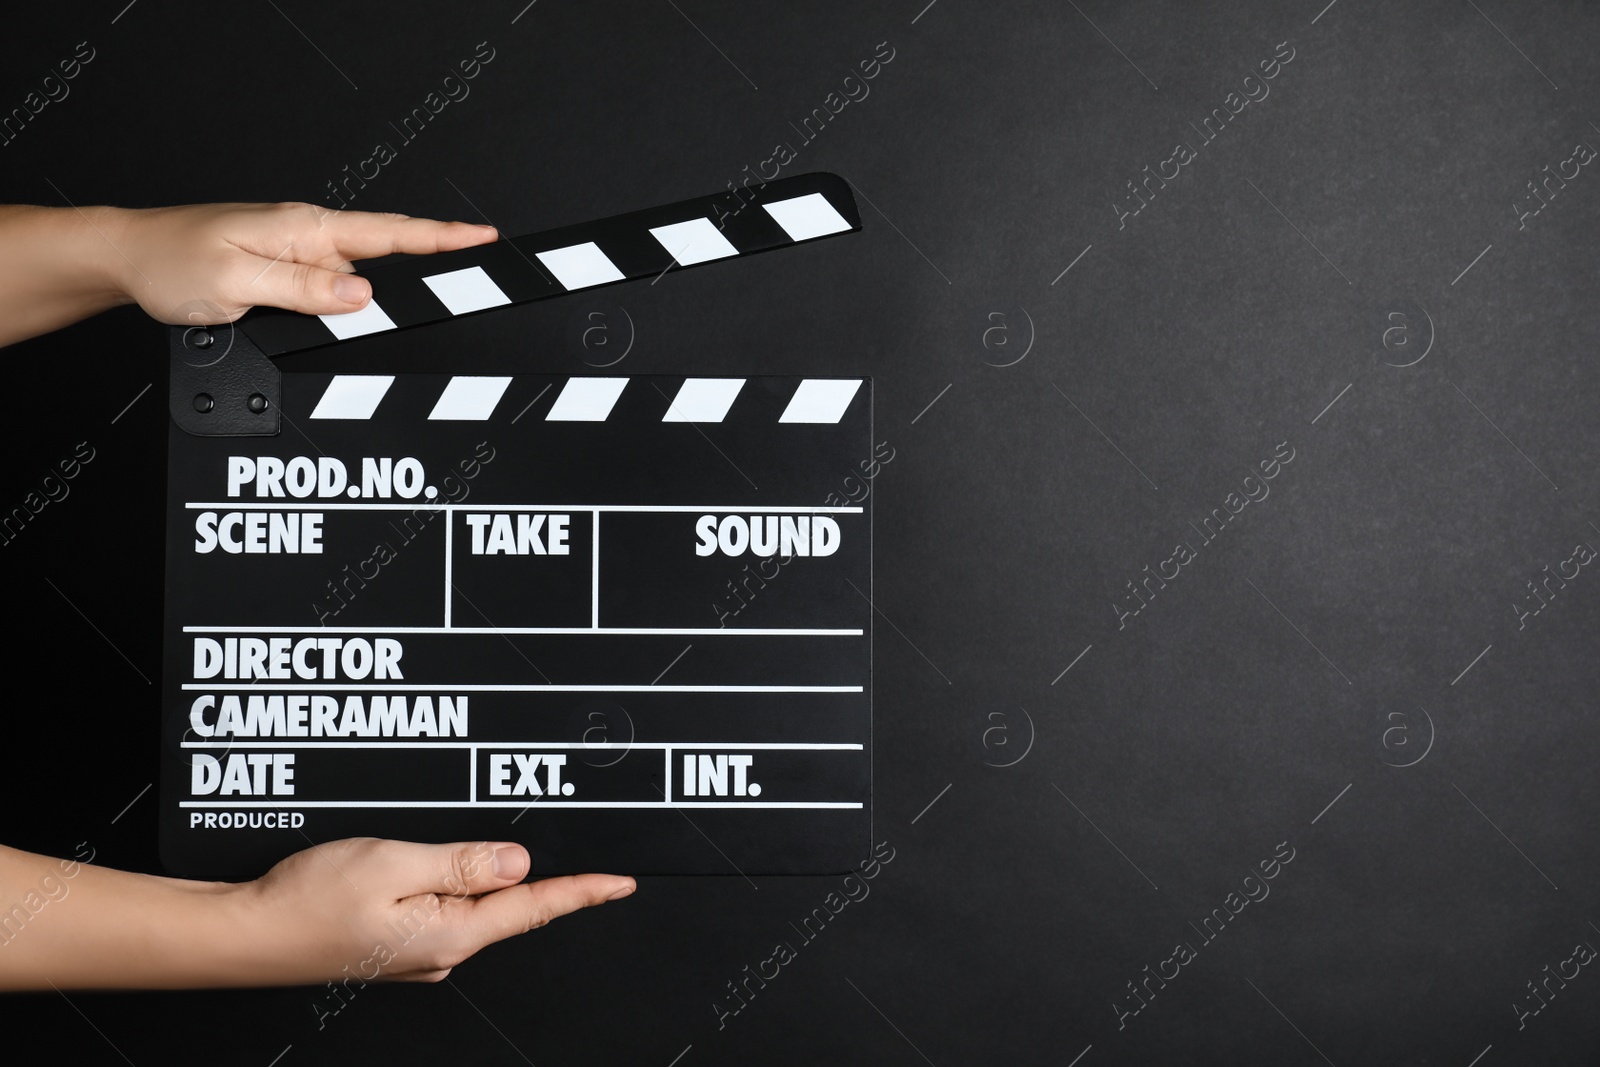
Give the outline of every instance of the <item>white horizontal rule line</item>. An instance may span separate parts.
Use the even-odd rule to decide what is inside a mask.
[[[478,512],[513,511],[563,512],[580,511],[653,513],[730,513],[753,514],[794,513],[821,514],[862,514],[863,507],[720,505],[626,505],[490,503],[458,504],[431,503],[421,500],[409,502],[359,503],[324,502],[294,503],[240,498],[222,502],[190,502],[184,505],[189,509],[230,510],[300,510],[333,511],[341,510],[464,511]]]
[[[433,685],[415,684],[282,684],[254,682],[238,684],[185,683],[181,690],[206,692],[227,691],[346,692],[364,691],[391,692],[722,692],[776,693],[781,692],[862,693],[862,686],[709,685],[624,685],[490,684]]]
[[[622,808],[657,809],[680,808],[797,808],[820,809],[861,809],[862,802],[848,802],[676,801],[668,803],[660,801],[566,801],[539,800],[535,803],[527,801],[301,801],[289,796],[271,801],[180,801],[180,808],[258,809],[361,808]]]
[[[314,626],[184,626],[184,633],[307,634],[317,633],[340,634],[386,634],[390,633],[429,635],[463,634],[468,635],[536,635],[705,636],[732,634],[751,636],[863,636],[862,629],[793,628],[727,628],[527,627],[463,627],[417,626],[320,627]]]
[[[630,749],[672,751],[682,749],[699,751],[720,749],[739,750],[863,751],[863,745],[856,743],[712,742],[634,742],[623,744],[574,742],[492,741],[413,742],[409,741],[333,741],[325,742],[284,739],[264,741],[188,741],[180,743],[183,749],[236,748],[439,749],[483,749],[487,750],[538,749],[584,750],[597,752],[626,751]]]

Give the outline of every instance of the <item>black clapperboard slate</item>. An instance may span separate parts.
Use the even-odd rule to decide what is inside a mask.
[[[871,822],[871,505],[830,496],[838,474],[872,453],[872,381],[775,376],[734,379],[661,376],[472,375],[469,354],[439,344],[428,323],[705,263],[727,271],[743,256],[860,229],[847,183],[815,173],[454,253],[394,260],[368,270],[374,301],[357,314],[317,318],[261,308],[232,326],[172,331],[161,840],[166,867],[185,877],[248,878],[309,843],[363,835],[427,841],[518,840],[532,851],[536,872],[842,873],[869,849]],[[392,333],[440,373],[377,374],[360,338]],[[350,355],[351,374],[280,371],[270,358],[323,345]],[[768,583],[784,583],[782,602],[753,629],[711,605],[758,593]]]

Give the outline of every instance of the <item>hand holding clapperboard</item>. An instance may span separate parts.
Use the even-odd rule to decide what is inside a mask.
[[[73,924],[43,923],[0,961],[0,986],[33,988],[44,958],[58,987],[276,984],[344,977],[437,979],[485,943],[634,890],[632,878],[575,874],[518,885],[527,874],[599,868],[691,873],[820,873],[847,869],[870,845],[870,510],[823,504],[840,474],[873,455],[870,380],[439,374],[322,374],[281,371],[269,358],[401,329],[400,341],[427,349],[428,323],[853,231],[861,225],[847,185],[831,175],[808,175],[495,244],[487,228],[288,205],[218,205],[133,212],[89,208],[81,220],[120,240],[143,280],[52,294],[29,258],[86,256],[77,224],[41,209],[0,209],[0,231],[14,236],[12,341],[134,299],[173,329],[166,658],[163,692],[162,855],[175,874],[257,880],[189,884],[0,849],[0,870],[41,885],[38,910],[61,896],[120,901],[116,923],[80,902]],[[768,584],[750,564],[776,560],[793,579],[731,625],[706,605]],[[352,260],[397,251],[438,253],[381,265],[355,278]],[[246,290],[232,284],[249,265],[269,282]],[[120,949],[154,941],[172,949],[156,957]],[[645,452],[655,461],[629,468],[616,460]],[[465,369],[454,352],[439,355],[440,369]],[[555,470],[533,457],[574,456]]]

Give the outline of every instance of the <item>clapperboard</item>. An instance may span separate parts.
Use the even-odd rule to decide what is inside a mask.
[[[840,477],[873,456],[871,380],[772,376],[652,376],[471,373],[470,355],[439,344],[429,323],[702,264],[731,271],[740,257],[859,230],[859,214],[843,180],[816,173],[457,252],[382,263],[367,271],[375,296],[362,312],[321,318],[259,308],[232,326],[172,330],[161,833],[164,863],[182,876],[247,878],[309,843],[363,835],[427,841],[520,840],[533,853],[535,875],[584,871],[726,874],[843,872],[869,850],[871,822],[871,505],[835,497]],[[381,374],[360,354],[379,333],[441,372]],[[271,358],[326,346],[352,373],[283,371]],[[717,609],[759,597],[761,613]],[[748,476],[733,482],[717,453]]]

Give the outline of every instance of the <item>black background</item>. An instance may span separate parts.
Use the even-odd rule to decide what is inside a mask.
[[[144,205],[227,199],[313,201],[484,40],[496,57],[351,206],[480,221],[521,234],[714,191],[791,142],[801,170],[832,170],[856,183],[863,234],[483,317],[527,345],[517,370],[577,374],[603,360],[576,340],[592,309],[626,310],[634,341],[617,373],[874,375],[878,435],[897,449],[876,480],[876,631],[875,815],[894,861],[722,1030],[711,1004],[838,883],[836,879],[645,878],[635,896],[484,951],[441,985],[366,989],[319,1032],[310,991],[8,997],[6,1041],[36,1040],[69,1061],[282,1063],[466,1057],[478,1063],[957,1062],[1592,1063],[1600,1046],[1599,980],[1585,972],[1519,1031],[1512,1003],[1596,929],[1594,633],[1600,602],[1586,570],[1520,631],[1512,605],[1581,541],[1597,542],[1593,240],[1600,200],[1588,167],[1520,230],[1528,183],[1595,131],[1594,9],[1574,3],[1249,3],[777,5],[714,3],[243,5],[115,1],[7,12],[0,38],[0,108],[11,109],[85,38],[98,55],[0,156],[0,198],[21,202]],[[153,870],[157,726],[165,353],[162,331],[129,309],[7,351],[5,508],[87,439],[97,458],[1,553],[12,598],[4,782],[7,844],[63,855],[88,840],[102,863]],[[1118,1030],[1116,999],[1285,840],[1296,858],[1149,1006]],[[1114,202],[1284,40],[1296,57],[1150,205],[1119,229]],[[1284,441],[1294,461],[1123,630],[1112,603]],[[885,40],[895,57],[812,144],[791,129]],[[404,342],[389,336],[364,348],[378,369]]]

